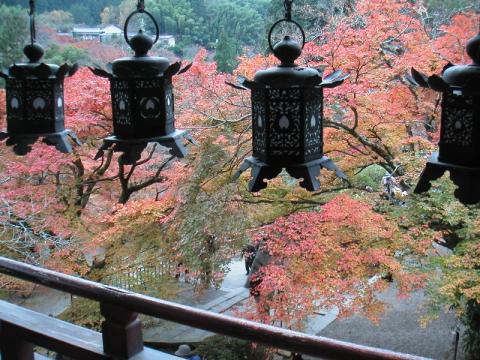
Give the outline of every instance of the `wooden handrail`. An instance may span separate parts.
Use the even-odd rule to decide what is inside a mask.
[[[286,350],[327,359],[342,359],[371,360],[375,359],[394,360],[421,360],[426,358],[345,342],[323,337],[315,336],[215,313],[134,293],[45,269],[26,264],[2,257],[0,257],[0,272],[17,278],[100,302],[105,306],[112,306],[120,308],[126,311],[144,314],[200,329],[264,344]]]

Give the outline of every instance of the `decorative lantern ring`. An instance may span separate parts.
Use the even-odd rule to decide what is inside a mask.
[[[96,157],[100,158],[105,150],[112,148],[116,152],[123,153],[121,157],[124,164],[133,164],[139,160],[142,152],[149,143],[157,143],[170,149],[171,154],[178,157],[184,157],[187,152],[182,140],[193,141],[186,131],[176,130],[174,124],[174,101],[172,77],[185,72],[190,68],[191,63],[182,69],[180,61],[171,65],[167,58],[150,56],[148,52],[158,40],[160,35],[159,26],[152,14],[145,10],[144,1],[138,0],[137,9],[127,17],[124,27],[124,38],[135,54],[131,57],[120,58],[107,65],[107,70],[99,68],[89,68],[95,75],[110,79],[113,115],[113,134],[105,139]],[[138,14],[145,14],[151,19],[155,27],[156,35],[154,39],[144,33],[144,29],[139,29],[137,34],[129,39],[128,32],[128,26],[133,17]]]
[[[124,27],[124,37],[127,43],[135,52],[135,56],[146,56],[148,51],[157,43],[159,38],[160,32],[158,24],[152,14],[145,10],[144,0],[139,0],[137,6],[137,10],[131,13],[127,18]],[[154,41],[152,42],[150,37],[144,35],[143,34],[143,29],[140,29],[138,34],[134,38],[134,43],[132,43],[128,36],[128,26],[131,20],[136,14],[144,14],[148,16],[152,21],[155,27],[156,31],[156,36]],[[144,50],[149,46],[148,50]],[[138,35],[143,35],[139,37]]]
[[[272,52],[282,63],[278,66],[257,72],[253,81],[241,78],[239,85],[228,84],[238,89],[251,90],[252,102],[253,156],[246,159],[235,176],[237,177],[248,168],[252,168],[252,179],[249,183],[249,190],[255,192],[265,188],[268,184],[263,180],[276,178],[284,168],[293,178],[302,179],[299,185],[310,191],[316,191],[321,186],[318,177],[322,168],[334,171],[339,178],[346,179],[345,174],[327,157],[323,153],[323,88],[331,88],[341,85],[349,76],[337,71],[324,78],[318,69],[297,66],[294,61],[301,56],[306,40],[305,33],[300,24],[292,19],[292,0],[284,0],[285,17],[273,24],[268,34],[269,45]],[[302,45],[286,35],[281,41],[273,45],[272,38],[273,32],[278,25],[285,22],[294,24],[302,32]]]
[[[4,78],[6,82],[7,120],[7,132],[0,132],[0,140],[7,139],[7,145],[12,145],[15,153],[23,156],[31,150],[31,145],[41,138],[49,145],[54,145],[61,152],[68,153],[72,151],[72,147],[67,137],[72,138],[76,144],[80,144],[75,134],[64,126],[64,99],[63,86],[64,78],[73,75],[78,69],[78,63],[71,66],[65,64],[61,66],[51,64],[39,63],[44,54],[44,49],[36,41],[35,10],[35,0],[29,0],[30,44],[24,47],[24,54],[29,59],[28,63],[15,64],[5,71],[0,71],[0,77]]]
[[[480,85],[480,33],[467,42],[466,51],[473,61],[471,65],[454,65],[450,63],[444,67],[441,76],[433,75],[429,77],[413,69],[407,80],[413,85],[432,89],[442,93],[442,108],[439,151],[433,154],[427,163],[414,193],[427,192],[431,186],[431,181],[438,179],[447,171],[449,171],[451,180],[458,186],[455,195],[463,204],[475,204],[480,203]]]
[[[293,0],[285,0],[284,4],[285,10],[285,18],[279,20],[275,23],[271,27],[268,35],[269,47],[272,53],[278,58],[282,61],[282,65],[287,66],[293,66],[294,60],[300,56],[306,42],[306,36],[303,27],[297,22],[292,19],[292,10]],[[289,57],[284,59],[290,63],[283,65],[282,54],[282,48],[276,48],[272,43],[272,36],[274,31],[276,27],[284,22],[291,23],[295,25],[301,32],[302,36],[302,44],[300,52],[296,58],[291,62]],[[290,40],[290,36],[287,36],[286,39]]]

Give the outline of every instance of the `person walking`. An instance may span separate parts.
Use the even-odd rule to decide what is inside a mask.
[[[245,263],[246,275],[249,275],[256,253],[256,250],[254,246],[250,244],[249,243],[242,251],[242,255],[244,259]]]
[[[181,357],[185,359],[192,360],[202,360],[200,356],[193,353],[193,352],[190,346],[186,344],[181,344],[183,345],[180,345],[174,355]]]

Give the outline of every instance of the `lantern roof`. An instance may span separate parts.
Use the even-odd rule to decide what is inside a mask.
[[[414,85],[432,89],[438,91],[455,91],[459,90],[466,95],[480,94],[480,33],[467,42],[466,51],[474,63],[467,65],[454,65],[450,63],[445,66],[442,72],[441,76],[436,75],[428,76],[412,68],[411,75],[406,76],[407,81]]]
[[[189,64],[182,69],[181,62],[171,63],[167,58],[161,57],[149,56],[148,53],[160,37],[160,32],[158,24],[152,14],[145,10],[144,0],[138,0],[137,9],[130,14],[126,20],[124,27],[124,36],[125,40],[135,53],[134,56],[120,58],[115,60],[107,65],[107,69],[105,70],[97,66],[90,69],[94,74],[101,77],[110,78],[116,77],[124,79],[149,79],[159,77],[166,77],[171,78],[172,76],[181,74],[185,72],[193,65]],[[156,30],[156,35],[154,39],[148,35],[141,29],[131,38],[128,37],[128,26],[133,16],[139,14],[143,14],[149,17],[152,21]]]
[[[59,65],[40,62],[44,52],[43,48],[36,41],[24,47],[24,53],[29,61],[25,63],[18,63],[14,64],[7,69],[2,71],[0,75],[5,78],[26,79],[62,79],[75,73],[78,69],[78,63],[71,66],[67,64]]]
[[[298,66],[295,62],[301,55],[306,42],[306,38],[305,33],[301,25],[292,19],[291,14],[291,8],[293,1],[285,1],[286,14],[285,18],[278,21],[271,27],[268,38],[270,49],[276,58],[280,60],[280,64],[265,70],[261,70],[256,73],[253,81],[243,80],[240,85],[248,88],[261,87],[272,87],[276,88],[297,87],[313,87],[317,86],[328,87],[334,87],[339,85],[350,76],[340,71],[337,71],[323,79],[323,69],[320,69]],[[275,28],[280,24],[285,22],[295,25],[300,30],[302,37],[302,45],[287,35],[273,46],[272,42],[272,35]]]
[[[78,63],[71,66],[67,64],[64,64],[60,66],[55,64],[46,64],[40,61],[44,54],[44,49],[36,40],[35,11],[35,2],[30,0],[30,9],[29,13],[30,21],[30,43],[24,47],[24,53],[28,60],[26,63],[17,63],[12,65],[7,69],[0,71],[0,77],[7,79],[8,78],[12,78],[21,80],[26,79],[57,79],[62,80],[67,76],[73,75],[78,69]]]
[[[135,56],[120,58],[114,61],[111,65],[111,69],[114,76],[126,78],[151,77],[162,76],[169,67],[171,62],[166,58],[149,56],[148,52],[153,46],[158,39],[158,34],[155,40],[154,40],[143,32],[143,30],[139,30],[137,34],[127,41],[130,46],[135,53]],[[128,24],[126,24],[127,29]]]
[[[453,87],[478,86],[480,78],[480,33],[468,41],[466,47],[467,53],[473,61],[473,63],[468,65],[461,65],[451,66],[445,69],[442,76],[443,80],[449,85]]]
[[[322,81],[322,73],[313,68],[301,67],[295,64],[295,60],[302,54],[302,47],[294,40],[288,36],[285,36],[283,40],[277,43],[272,49],[275,56],[281,61],[280,65],[265,70],[257,71],[253,81],[260,85],[273,87],[310,86],[314,86],[320,84]]]

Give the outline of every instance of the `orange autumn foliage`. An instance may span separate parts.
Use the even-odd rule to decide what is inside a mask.
[[[401,252],[415,247],[410,240],[397,226],[381,215],[372,210],[369,204],[355,200],[347,195],[340,195],[329,202],[318,212],[301,212],[276,220],[273,224],[254,230],[253,240],[261,244],[261,248],[270,255],[270,263],[260,270],[261,283],[255,288],[259,293],[253,317],[265,322],[281,321],[285,326],[299,326],[298,322],[318,310],[333,307],[338,307],[342,315],[360,312],[375,320],[382,309],[382,305],[374,294],[386,288],[389,283],[381,277],[390,274],[397,281],[403,294],[407,293],[416,286],[421,286],[423,278],[420,274],[405,272],[401,263]]]

